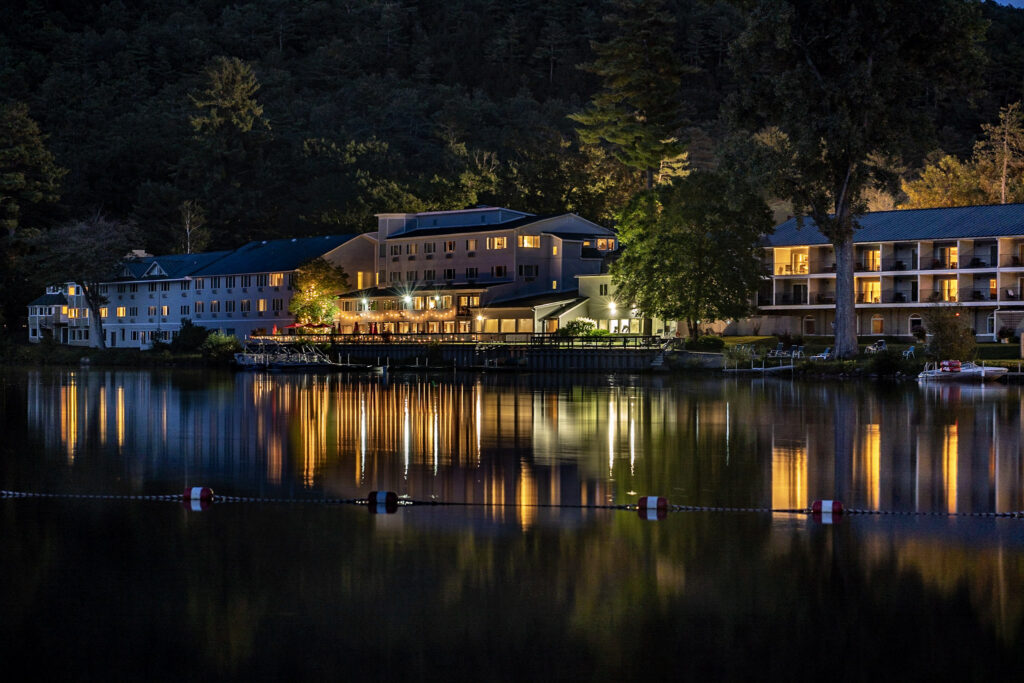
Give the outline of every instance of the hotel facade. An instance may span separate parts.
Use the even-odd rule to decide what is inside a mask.
[[[669,326],[642,318],[638,312],[617,304],[607,270],[619,247],[616,232],[572,214],[541,216],[499,207],[479,207],[468,210],[379,214],[377,231],[360,234],[253,242],[235,250],[186,255],[153,256],[139,252],[126,259],[108,281],[96,285],[106,301],[98,310],[107,347],[150,348],[154,341],[170,341],[186,321],[241,338],[283,333],[295,323],[288,309],[292,297],[294,272],[304,263],[319,256],[346,270],[352,290],[340,296],[332,332],[347,335],[427,336],[440,341],[553,332],[578,317],[592,317],[599,327],[616,333],[663,334]],[[87,347],[98,345],[90,310],[78,282],[52,285],[45,294],[29,304],[28,341],[38,342],[47,336],[62,344]]]
[[[1003,327],[1019,333],[1024,323],[1024,204],[1001,205],[875,212],[860,217],[860,227],[854,234],[856,328],[859,335],[910,336],[922,325],[922,312],[937,303],[960,304],[979,340],[993,340]],[[809,218],[801,226],[793,218],[778,226],[765,243],[767,277],[756,298],[760,314],[774,319],[774,330],[806,335],[831,335],[835,312],[835,260],[832,246]]]

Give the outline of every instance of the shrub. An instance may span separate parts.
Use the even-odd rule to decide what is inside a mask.
[[[587,336],[592,337],[607,337],[610,335],[610,331],[605,329],[594,329],[589,332]]]
[[[227,362],[233,359],[234,354],[242,350],[241,344],[236,337],[218,332],[213,332],[208,335],[199,348],[205,358],[212,361],[221,362]]]
[[[713,352],[721,351],[725,345],[723,338],[712,336],[701,336],[695,341],[688,341],[685,346],[686,350]]]
[[[964,307],[958,305],[936,304],[922,310],[922,316],[929,332],[932,336],[928,350],[933,357],[943,359],[972,360],[976,350],[976,340],[970,328],[969,318]]]
[[[588,336],[596,327],[596,321],[586,318],[578,318],[569,322],[563,327],[558,330],[557,334],[561,336]]]
[[[177,353],[188,352],[194,352],[199,350],[210,334],[210,330],[204,327],[193,324],[191,320],[186,319],[182,322],[181,327],[178,333],[170,343],[171,350]]]
[[[891,377],[900,374],[910,375],[915,373],[917,369],[917,363],[903,359],[901,352],[891,351],[885,351],[873,355],[868,358],[865,367],[865,371],[869,374],[885,377]]]

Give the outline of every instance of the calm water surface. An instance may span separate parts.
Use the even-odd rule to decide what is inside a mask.
[[[61,498],[0,500],[0,660],[42,678],[128,680],[199,678],[261,680],[331,679],[622,680],[651,675],[690,679],[981,680],[1020,675],[1024,667],[1024,521],[984,514],[1024,510],[1024,445],[1022,388],[804,384],[785,381],[693,381],[624,377],[461,376],[365,378],[339,376],[0,369],[0,489],[67,494],[151,495],[179,492],[186,485],[211,485],[219,494],[304,501],[292,503],[222,503],[198,513],[169,502]],[[665,520],[648,522],[631,512],[594,508],[652,494],[686,506],[800,509],[823,497],[882,514],[845,515],[835,526],[787,512],[671,512]],[[359,506],[317,504],[317,500],[365,496],[370,490],[392,490],[413,500],[461,504],[403,507],[394,515],[372,515]]]

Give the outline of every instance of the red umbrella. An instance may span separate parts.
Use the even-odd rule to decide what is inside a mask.
[[[274,324],[272,330],[272,335],[274,335],[278,334],[278,329],[276,324]]]

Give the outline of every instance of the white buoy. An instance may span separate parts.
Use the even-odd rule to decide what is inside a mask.
[[[398,497],[396,493],[391,491],[371,491],[367,499],[368,507],[371,513],[376,514],[391,514],[397,511],[398,505]]]

